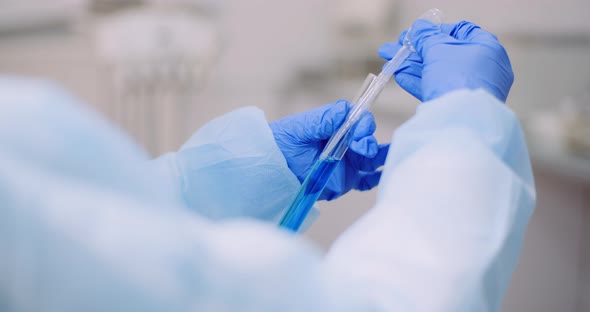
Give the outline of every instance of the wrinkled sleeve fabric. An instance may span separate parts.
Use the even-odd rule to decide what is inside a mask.
[[[340,304],[324,298],[331,287],[323,287],[325,278],[320,267],[320,253],[304,240],[279,230],[274,224],[243,218],[213,222],[177,203],[167,188],[169,180],[161,179],[160,173],[145,165],[147,154],[123,133],[60,89],[45,82],[0,77],[0,255],[0,311],[322,311],[339,310]]]
[[[395,132],[388,158],[380,184],[376,206],[342,235],[332,248],[326,260],[329,264],[343,272],[342,276],[379,310],[388,311],[498,311],[519,255],[526,226],[533,211],[536,197],[530,161],[522,131],[514,114],[502,103],[484,91],[463,91],[454,92],[432,101],[421,104],[415,116]]]
[[[386,167],[377,205],[341,237],[325,259],[304,239],[282,231],[272,224],[251,219],[224,219],[214,222],[182,207],[170,199],[152,172],[140,164],[147,158],[137,146],[93,113],[83,110],[62,94],[27,86],[3,87],[0,81],[0,303],[1,311],[484,311],[496,309],[518,255],[525,224],[531,212],[534,192],[527,169],[516,164],[516,159],[528,158],[517,122],[509,111],[484,93],[461,92],[424,105],[413,119],[393,136],[401,142]],[[461,120],[447,121],[462,108],[469,109],[469,105],[484,105],[463,116],[478,127],[462,126]],[[488,129],[495,146],[480,129],[486,119],[498,132]],[[439,128],[427,126],[442,114]],[[503,155],[509,151],[526,153],[516,157]]]
[[[229,113],[213,120],[202,127],[182,146],[178,152],[166,154],[149,163],[167,183],[170,193],[177,197],[181,203],[203,216],[212,220],[223,220],[246,217],[277,223],[301,185],[288,166],[274,139],[263,112],[259,109],[252,107],[245,107]],[[318,210],[314,208],[304,227],[309,227],[319,214]]]

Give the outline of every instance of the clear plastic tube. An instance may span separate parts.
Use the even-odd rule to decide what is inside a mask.
[[[408,56],[415,51],[408,36],[409,30],[403,41],[403,45],[391,60],[386,63],[378,77],[370,73],[365,80],[358,97],[353,103],[355,104],[338,130],[329,140],[316,163],[304,181],[298,193],[287,211],[279,223],[280,226],[296,232],[321,194],[334,170],[348,149],[353,129],[364,114],[370,110],[379,95],[395,71]],[[430,9],[419,18],[429,21],[438,26],[442,23],[442,12],[437,9]]]
[[[336,167],[347,150],[350,139],[350,135],[351,131],[339,131],[333,135],[303,183],[295,198],[280,222],[280,226],[296,232],[303,223],[306,217],[323,190]],[[355,101],[358,102],[368,90],[376,77],[374,74],[368,74]],[[352,110],[347,116],[347,122],[351,118]],[[331,141],[332,145],[328,147]],[[343,129],[342,125],[339,129]]]

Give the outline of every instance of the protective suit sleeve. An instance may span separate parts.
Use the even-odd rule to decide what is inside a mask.
[[[519,255],[526,226],[534,208],[536,197],[530,161],[522,131],[514,114],[503,104],[485,91],[469,91],[463,90],[450,93],[438,99],[421,104],[415,116],[395,132],[388,158],[380,184],[376,206],[341,236],[333,246],[326,260],[329,265],[348,274],[340,274],[381,311],[498,311]]]
[[[534,193],[526,151],[518,125],[511,113],[488,94],[480,92],[458,92],[422,106],[417,115],[394,135],[393,159],[386,165],[377,205],[336,243],[326,259],[303,239],[262,221],[240,219],[212,222],[169,201],[154,175],[139,164],[146,159],[140,149],[112,126],[52,88],[35,88],[26,83],[6,83],[0,80],[0,311],[430,311],[495,311],[517,257],[525,225],[533,207]],[[463,118],[455,116],[466,108]]]
[[[211,220],[219,220],[248,217],[277,223],[299,189],[300,183],[288,167],[285,159],[278,147],[262,111],[253,107],[245,107],[229,113],[213,120],[201,128],[176,152],[163,155],[149,163],[165,183],[170,194],[192,210]],[[315,207],[303,227],[308,228],[320,213]]]
[[[350,304],[352,300],[332,301],[338,297],[330,293],[320,266],[320,253],[303,240],[281,231],[274,225],[254,220],[212,222],[190,211],[153,203],[146,198],[136,197],[123,191],[100,187],[92,182],[40,168],[0,150],[0,253],[0,311],[217,311],[294,311],[354,311],[343,304]]]
[[[167,181],[155,178],[155,173],[144,166],[147,156],[143,150],[118,129],[59,89],[44,82],[0,78],[0,255],[0,311],[318,311],[347,310],[336,308],[339,304],[326,300],[319,253],[304,240],[280,231],[275,225],[242,218],[235,221],[212,222],[179,205],[168,196]]]

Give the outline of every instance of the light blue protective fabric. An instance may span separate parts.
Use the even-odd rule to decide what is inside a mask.
[[[498,311],[520,252],[525,229],[535,205],[536,196],[531,166],[523,133],[514,114],[495,98],[484,90],[470,91],[463,90],[450,93],[438,99],[420,105],[415,116],[395,132],[380,185],[376,206],[342,235],[334,245],[327,262],[350,274],[345,277],[370,302],[376,303],[379,311]]]
[[[526,147],[518,122],[506,107],[486,92],[459,91],[422,105],[415,116],[396,132],[382,179],[376,206],[341,236],[325,258],[305,240],[281,230],[271,223],[242,218],[217,218],[215,223],[175,201],[173,177],[164,178],[169,171],[154,172],[144,165],[145,154],[118,131],[50,89],[18,83],[0,89],[0,175],[0,311],[492,311],[498,308],[519,252],[525,227],[534,205],[535,192]],[[279,184],[285,181],[269,180],[269,184]],[[17,89],[21,95],[7,95]]]
[[[298,180],[288,167],[286,161],[278,148],[262,111],[253,107],[239,109],[214,120],[198,130],[176,153],[168,153],[155,160],[153,164],[161,174],[171,181],[170,185],[175,188],[174,192],[179,193],[188,207],[209,219],[216,220],[244,217],[251,217],[263,220],[278,221],[294,197],[300,186]],[[318,215],[318,210],[314,209],[310,222]]]
[[[140,179],[147,174],[144,168],[129,163],[136,163],[138,159],[147,159],[147,153],[127,136],[78,102],[60,88],[46,81],[4,77],[0,76],[0,149],[16,158],[42,170],[54,171],[62,175],[80,179],[97,186],[152,201],[169,202],[171,198],[169,194],[160,191],[162,185],[153,179]]]

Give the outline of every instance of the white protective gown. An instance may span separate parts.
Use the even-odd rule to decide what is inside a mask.
[[[534,207],[535,195],[532,173],[523,134],[513,113],[485,91],[458,91],[419,106],[416,115],[395,132],[375,206],[342,235],[325,257],[305,239],[277,228],[276,221],[300,185],[277,148],[262,112],[254,108],[240,109],[215,120],[198,131],[179,152],[168,154],[151,163],[143,151],[120,131],[57,89],[44,83],[3,79],[0,83],[0,311],[440,311],[497,311],[519,255],[524,232]]]

